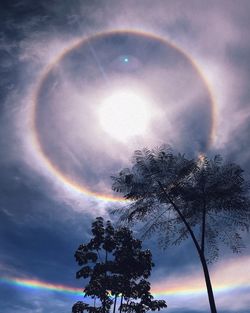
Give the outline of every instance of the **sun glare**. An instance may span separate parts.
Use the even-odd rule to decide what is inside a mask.
[[[150,112],[148,104],[145,98],[138,94],[128,91],[121,91],[113,94],[105,99],[102,103],[100,107],[99,113],[99,117],[100,123],[104,131],[108,133],[111,136],[121,141],[127,141],[131,137],[135,136],[142,135],[146,132],[148,125],[150,117]]]

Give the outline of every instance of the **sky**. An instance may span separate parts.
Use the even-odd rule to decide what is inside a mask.
[[[111,189],[111,176],[130,164],[133,151],[145,147],[153,148],[168,143],[177,151],[193,157],[202,152],[210,156],[220,153],[226,161],[238,163],[244,170],[246,179],[250,177],[249,133],[250,129],[249,89],[250,63],[249,19],[250,5],[249,0],[216,0],[205,1],[121,0],[7,1],[2,0],[0,6],[0,189],[0,305],[2,313],[17,311],[22,313],[71,312],[72,304],[82,299],[81,292],[85,282],[74,279],[78,267],[74,259],[75,248],[89,239],[91,223],[96,216],[109,217],[109,210],[126,204]],[[209,311],[208,303],[202,271],[192,244],[188,239],[180,246],[160,250],[154,237],[144,242],[144,247],[152,250],[155,267],[151,275],[152,292],[157,298],[166,300],[168,313],[200,313]],[[250,260],[249,234],[244,234],[245,248],[241,254],[235,255],[223,248],[218,261],[209,265],[218,312],[250,313],[250,273],[248,269]],[[124,112],[125,102],[134,103],[133,107]],[[128,117],[124,126],[119,117],[120,113]]]

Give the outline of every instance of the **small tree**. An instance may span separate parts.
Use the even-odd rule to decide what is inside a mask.
[[[183,155],[174,155],[170,147],[165,146],[157,150],[139,150],[135,152],[133,159],[133,165],[131,169],[124,169],[117,176],[113,177],[113,190],[122,193],[125,199],[131,200],[127,207],[113,211],[121,214],[121,220],[129,222],[140,220],[144,222],[144,236],[149,236],[156,231],[160,234],[159,243],[164,246],[180,244],[184,239],[191,238],[198,253],[203,268],[211,312],[216,313],[216,307],[207,264],[218,257],[219,248],[221,243],[228,245],[235,252],[239,252],[244,247],[240,232],[249,231],[250,218],[249,201],[247,197],[248,187],[244,180],[242,168],[234,164],[223,164],[221,157],[217,155],[213,160],[203,156],[195,160],[189,160]]]
[[[126,227],[115,229],[109,220],[105,225],[102,217],[98,217],[92,224],[92,230],[93,238],[86,244],[80,245],[75,254],[75,258],[79,265],[83,266],[76,274],[76,278],[90,279],[84,289],[85,297],[91,297],[94,301],[93,307],[87,303],[80,301],[74,304],[72,308],[72,313],[81,313],[85,311],[96,313],[109,313],[113,304],[113,313],[116,313],[117,301],[120,298],[119,312],[139,313],[143,313],[149,310],[159,310],[167,306],[164,300],[154,300],[150,292],[150,283],[146,280],[150,275],[153,264],[150,250],[142,250],[141,241],[134,238],[132,232]],[[96,303],[96,299],[99,300],[99,307]]]

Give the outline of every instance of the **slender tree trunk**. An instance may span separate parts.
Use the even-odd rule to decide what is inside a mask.
[[[113,309],[113,313],[115,313],[116,309],[117,295],[115,295],[115,297]]]
[[[122,311],[123,298],[123,294],[121,297],[121,298],[119,312],[121,313]]]
[[[209,273],[205,256],[205,238],[206,218],[206,202],[204,198],[203,201],[203,205],[202,224],[202,230],[201,247],[200,252],[198,251],[204,274],[207,290],[208,297],[210,306],[210,309],[212,313],[217,313],[213,291]],[[204,194],[204,189],[203,192]]]
[[[205,250],[205,235],[206,219],[206,207],[205,200],[203,200],[203,206],[202,221],[202,231],[201,246],[201,250],[204,256]]]
[[[214,296],[212,286],[208,269],[206,260],[203,253],[201,253],[203,252],[199,253],[200,259],[202,265],[205,278],[206,285],[207,289],[208,296],[210,307],[211,313],[217,313],[217,311]]]
[[[204,253],[201,249],[198,242],[192,229],[188,223],[185,217],[180,210],[169,196],[165,190],[163,186],[159,180],[158,183],[164,194],[166,198],[172,205],[178,214],[189,232],[195,246],[200,258],[201,263],[203,268],[204,274],[207,290],[210,307],[211,313],[217,313],[212,286],[208,269]],[[205,219],[204,218],[204,222],[205,224]],[[204,231],[205,229],[205,225],[204,226]],[[204,245],[203,248],[204,250]]]
[[[103,306],[103,313],[105,313],[106,309],[106,293],[105,296]],[[105,256],[105,266],[107,265],[108,253],[106,249]],[[106,284],[107,286],[106,282],[107,278],[107,272],[105,268],[105,293],[106,291]]]

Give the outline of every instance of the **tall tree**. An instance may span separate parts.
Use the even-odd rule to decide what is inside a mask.
[[[142,250],[142,245],[141,241],[134,238],[131,230],[126,227],[115,229],[109,220],[104,224],[103,217],[98,217],[92,224],[92,239],[86,244],[80,245],[75,254],[76,261],[82,268],[76,273],[76,277],[85,279],[90,278],[84,289],[85,297],[91,297],[94,301],[93,307],[87,303],[80,301],[74,304],[72,308],[72,313],[81,313],[85,311],[92,313],[109,313],[113,304],[113,313],[116,313],[117,302],[120,297],[120,305],[118,308],[119,312],[139,313],[143,313],[149,310],[159,310],[167,306],[164,300],[154,300],[150,292],[150,284],[146,279],[150,276],[153,264],[150,250]],[[100,306],[96,305],[96,300],[99,301]]]
[[[135,151],[131,169],[126,168],[117,175],[112,177],[114,190],[123,194],[124,198],[130,200],[126,208],[116,209],[115,213],[121,214],[121,221],[132,222],[136,220],[144,221],[144,236],[151,236],[154,232],[158,232],[160,244],[164,246],[180,244],[184,240],[191,237],[197,252],[203,269],[207,290],[211,312],[216,313],[216,308],[213,291],[208,268],[208,263],[218,258],[220,244],[227,244],[235,253],[240,252],[244,246],[241,235],[245,231],[249,231],[250,217],[250,208],[248,196],[249,186],[244,180],[243,171],[237,164],[225,164],[220,156],[215,156],[213,160],[201,155],[197,160],[189,159],[180,154],[175,155],[170,147],[164,146],[157,150],[150,150],[146,149]]]

